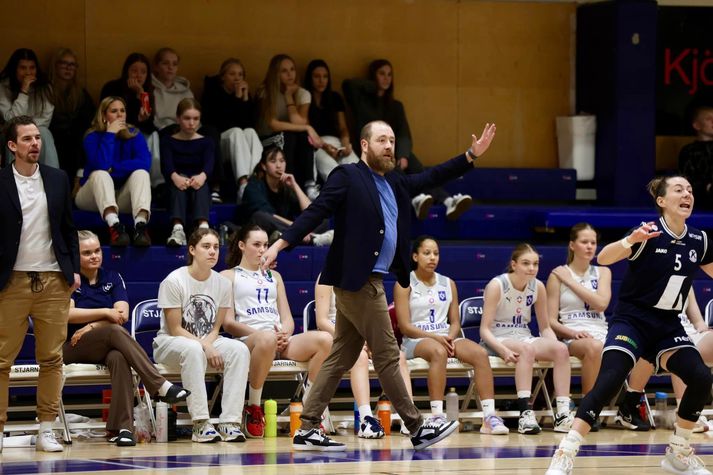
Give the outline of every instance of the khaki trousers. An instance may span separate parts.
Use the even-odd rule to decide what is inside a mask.
[[[382,388],[391,401],[393,406],[411,433],[415,434],[423,421],[420,413],[409,396],[399,369],[399,349],[392,329],[381,274],[372,274],[363,287],[354,293],[334,287],[337,309],[334,339],[331,351],[321,368],[307,398],[301,417],[303,429],[307,430],[319,427],[322,414],[332,398],[345,372],[354,365],[366,341],[372,353],[372,360]]]
[[[40,368],[37,389],[37,416],[40,421],[54,421],[58,413],[61,394],[63,369],[62,348],[66,338],[70,294],[68,284],[61,272],[38,272],[39,280],[33,285],[27,272],[14,271],[7,285],[0,293],[0,428],[4,427],[7,417],[9,382],[9,371],[21,348],[29,323],[28,316],[32,316],[36,343],[35,354]]]
[[[114,182],[109,173],[103,170],[96,170],[90,174],[89,178],[79,190],[75,198],[75,203],[79,209],[90,211],[99,211],[102,215],[107,208],[114,207],[121,212],[126,212],[130,209],[134,218],[143,210],[150,214],[151,204],[151,190],[149,173],[144,170],[137,170],[132,173],[117,193]]]

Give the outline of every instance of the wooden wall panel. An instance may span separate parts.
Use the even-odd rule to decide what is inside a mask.
[[[283,51],[295,57],[300,75],[309,60],[320,56],[330,64],[337,88],[345,77],[364,76],[369,60],[385,56],[395,65],[396,97],[404,102],[412,130],[415,152],[427,165],[436,163],[466,148],[471,132],[479,133],[484,121],[493,120],[498,124],[498,139],[492,150],[482,161],[483,166],[553,167],[557,165],[554,116],[568,113],[570,105],[571,25],[576,3],[538,3],[441,0],[203,0],[124,0],[119,4],[109,0],[20,1],[0,0],[4,11],[23,8],[33,23],[7,22],[0,45],[0,62],[19,46],[33,46],[44,61],[55,48],[67,44],[80,52],[82,73],[89,90],[96,99],[103,83],[118,76],[125,56],[135,50],[151,56],[161,46],[173,46],[181,55],[180,75],[187,76],[199,98],[205,74],[215,74],[221,61],[232,55],[244,61],[253,90],[263,78],[270,56]]]

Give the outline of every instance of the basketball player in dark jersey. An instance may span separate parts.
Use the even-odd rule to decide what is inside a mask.
[[[689,445],[691,433],[710,392],[713,379],[711,372],[681,325],[678,314],[683,310],[693,277],[698,267],[713,277],[713,254],[706,233],[687,226],[686,221],[692,212],[694,200],[690,183],[682,175],[652,179],[648,187],[661,215],[658,221],[644,223],[630,231],[622,240],[608,245],[598,255],[598,264],[609,265],[624,259],[629,259],[629,265],[621,286],[619,301],[609,327],[600,370],[594,387],[582,401],[572,428],[560,444],[552,459],[547,475],[567,475],[572,472],[573,462],[585,435],[589,432],[604,405],[613,398],[640,356],[659,369],[676,374],[688,385],[678,410],[674,432],[671,436],[661,466],[666,472],[680,474],[711,475]]]

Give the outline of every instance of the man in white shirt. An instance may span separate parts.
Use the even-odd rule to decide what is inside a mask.
[[[40,369],[37,390],[37,416],[40,422],[37,450],[52,452],[63,451],[52,432],[52,426],[58,414],[63,372],[62,346],[66,338],[70,294],[80,285],[78,239],[71,212],[71,190],[67,176],[64,171],[38,164],[42,143],[39,129],[29,116],[18,116],[8,121],[5,130],[6,145],[15,156],[13,164],[0,171],[0,192],[4,205],[0,207],[0,318],[0,451],[2,447],[2,430],[7,419],[9,371],[22,345],[32,315],[36,345],[36,356]]]

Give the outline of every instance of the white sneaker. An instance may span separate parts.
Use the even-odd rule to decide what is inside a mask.
[[[531,410],[526,410],[521,413],[518,423],[518,432],[522,434],[532,435],[540,433],[541,429],[536,420],[534,412]]]
[[[320,234],[312,234],[312,244],[317,247],[325,247],[331,245],[333,238],[334,234],[334,230],[329,230],[325,232]]]
[[[319,195],[320,191],[320,187],[312,181],[306,183],[305,189],[304,191],[307,196],[310,200],[311,201],[315,201]]]
[[[371,439],[380,439],[384,437],[385,433],[383,428],[381,424],[378,420],[371,416],[365,416],[362,420],[358,433],[358,438]]]
[[[433,204],[433,197],[428,194],[421,193],[412,199],[411,203],[419,220],[423,220],[428,217],[428,213],[430,209]]]
[[[39,433],[36,442],[36,451],[53,452],[63,452],[63,447],[56,439],[53,431],[50,430]]]
[[[496,415],[490,415],[485,418],[482,425],[480,429],[480,433],[485,434],[500,435],[504,435],[509,434],[509,430],[502,419]]]
[[[223,441],[228,442],[245,442],[246,438],[245,434],[241,431],[239,425],[236,423],[218,423],[217,429]]]
[[[440,416],[433,416],[425,420],[416,433],[411,436],[411,441],[415,450],[422,450],[442,440],[450,435],[456,430],[459,425],[459,421],[446,421],[445,417]]]
[[[167,246],[172,247],[178,247],[187,245],[187,240],[186,235],[183,228],[173,228],[170,236],[167,241]]]
[[[710,471],[706,469],[703,462],[695,453],[692,447],[688,447],[682,450],[674,450],[669,446],[666,450],[665,458],[661,461],[661,466],[664,471],[675,474],[696,475],[713,475]]]
[[[575,453],[569,450],[558,448],[554,454],[548,469],[544,475],[568,475],[572,474]]]
[[[555,415],[554,420],[554,432],[560,432],[565,433],[569,432],[574,421],[574,413],[570,412]]]
[[[693,429],[693,433],[698,433],[707,432],[710,428],[706,417],[702,415],[701,415],[695,425]]]
[[[221,436],[215,428],[207,419],[203,421],[198,421],[194,422],[192,433],[192,442],[207,443],[216,442],[222,440]]]
[[[470,195],[465,195],[460,193],[444,199],[444,203],[446,207],[446,216],[448,220],[456,220],[466,211],[471,207],[473,201]]]

